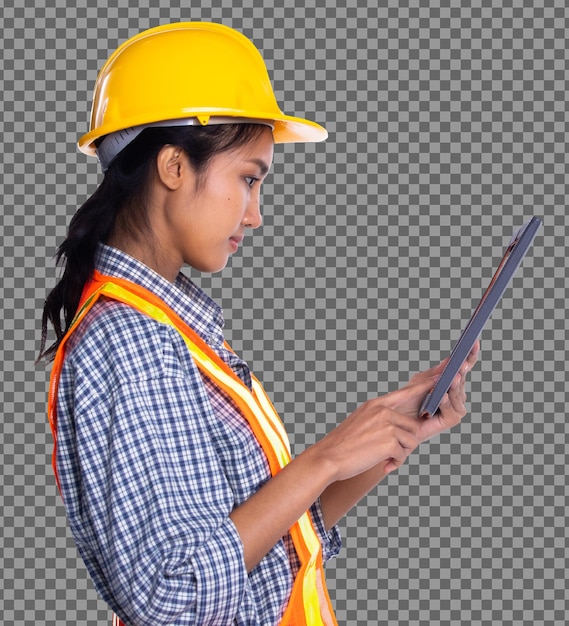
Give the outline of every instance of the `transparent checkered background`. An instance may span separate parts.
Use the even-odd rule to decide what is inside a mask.
[[[343,521],[344,551],[326,570],[340,624],[565,624],[567,615],[567,329],[567,177],[568,13],[563,0],[528,1],[316,0],[173,2],[160,10],[147,0],[111,2],[79,1],[71,8],[62,0],[4,0],[0,12],[2,35],[2,359],[2,621],[18,625],[107,624],[108,609],[97,597],[70,537],[50,468],[51,438],[45,416],[48,369],[36,365],[41,306],[56,277],[52,256],[74,211],[101,179],[96,162],[77,152],[75,141],[86,131],[93,84],[100,66],[115,47],[138,31],[173,20],[214,20],[235,27],[251,37],[263,53],[284,111],[323,122],[331,134],[326,144],[277,147],[273,174],[264,186],[264,224],[222,274],[198,280],[225,308],[229,340],[261,377],[286,422],[297,451],[312,443],[364,400],[392,389],[448,352],[486,284],[513,228],[537,214],[546,224],[483,335],[481,360],[470,378],[470,412],[460,427],[425,445]]]

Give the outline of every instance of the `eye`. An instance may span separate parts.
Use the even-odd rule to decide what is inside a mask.
[[[252,188],[254,185],[259,179],[255,177],[251,176],[244,177],[246,182],[249,187]]]

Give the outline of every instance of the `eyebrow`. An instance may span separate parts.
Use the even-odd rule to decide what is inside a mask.
[[[259,167],[260,171],[263,176],[267,174],[270,168],[262,159],[258,158],[252,158],[247,160],[247,162],[253,163]]]

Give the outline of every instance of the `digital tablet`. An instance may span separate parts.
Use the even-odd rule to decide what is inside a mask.
[[[514,274],[528,251],[542,223],[541,219],[534,217],[515,232],[509,243],[494,275],[482,297],[471,318],[454,347],[443,371],[431,391],[426,397],[419,411],[420,416],[426,418],[432,417],[437,412],[439,405],[465,360],[468,356],[491,314],[501,299]]]

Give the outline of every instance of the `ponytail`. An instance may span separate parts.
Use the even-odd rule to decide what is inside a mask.
[[[70,327],[78,307],[83,289],[93,274],[98,245],[108,241],[118,227],[132,236],[143,230],[146,223],[146,215],[144,199],[153,155],[157,154],[159,147],[152,150],[141,135],[114,160],[96,191],[77,211],[70,222],[66,238],[58,248],[55,257],[57,265],[64,267],[62,276],[45,301],[42,318],[42,330],[39,360],[43,358],[52,359],[61,341]],[[52,324],[57,340],[45,350],[48,323]]]
[[[61,340],[70,326],[78,306],[83,289],[94,270],[96,253],[99,243],[107,241],[113,230],[116,219],[124,199],[116,184],[116,170],[108,172],[100,185],[95,192],[77,211],[70,222],[66,239],[59,247],[55,256],[57,264],[64,267],[62,277],[47,297],[43,310],[40,354],[39,358],[53,358]],[[56,337],[55,343],[45,350],[48,321],[52,324]]]

